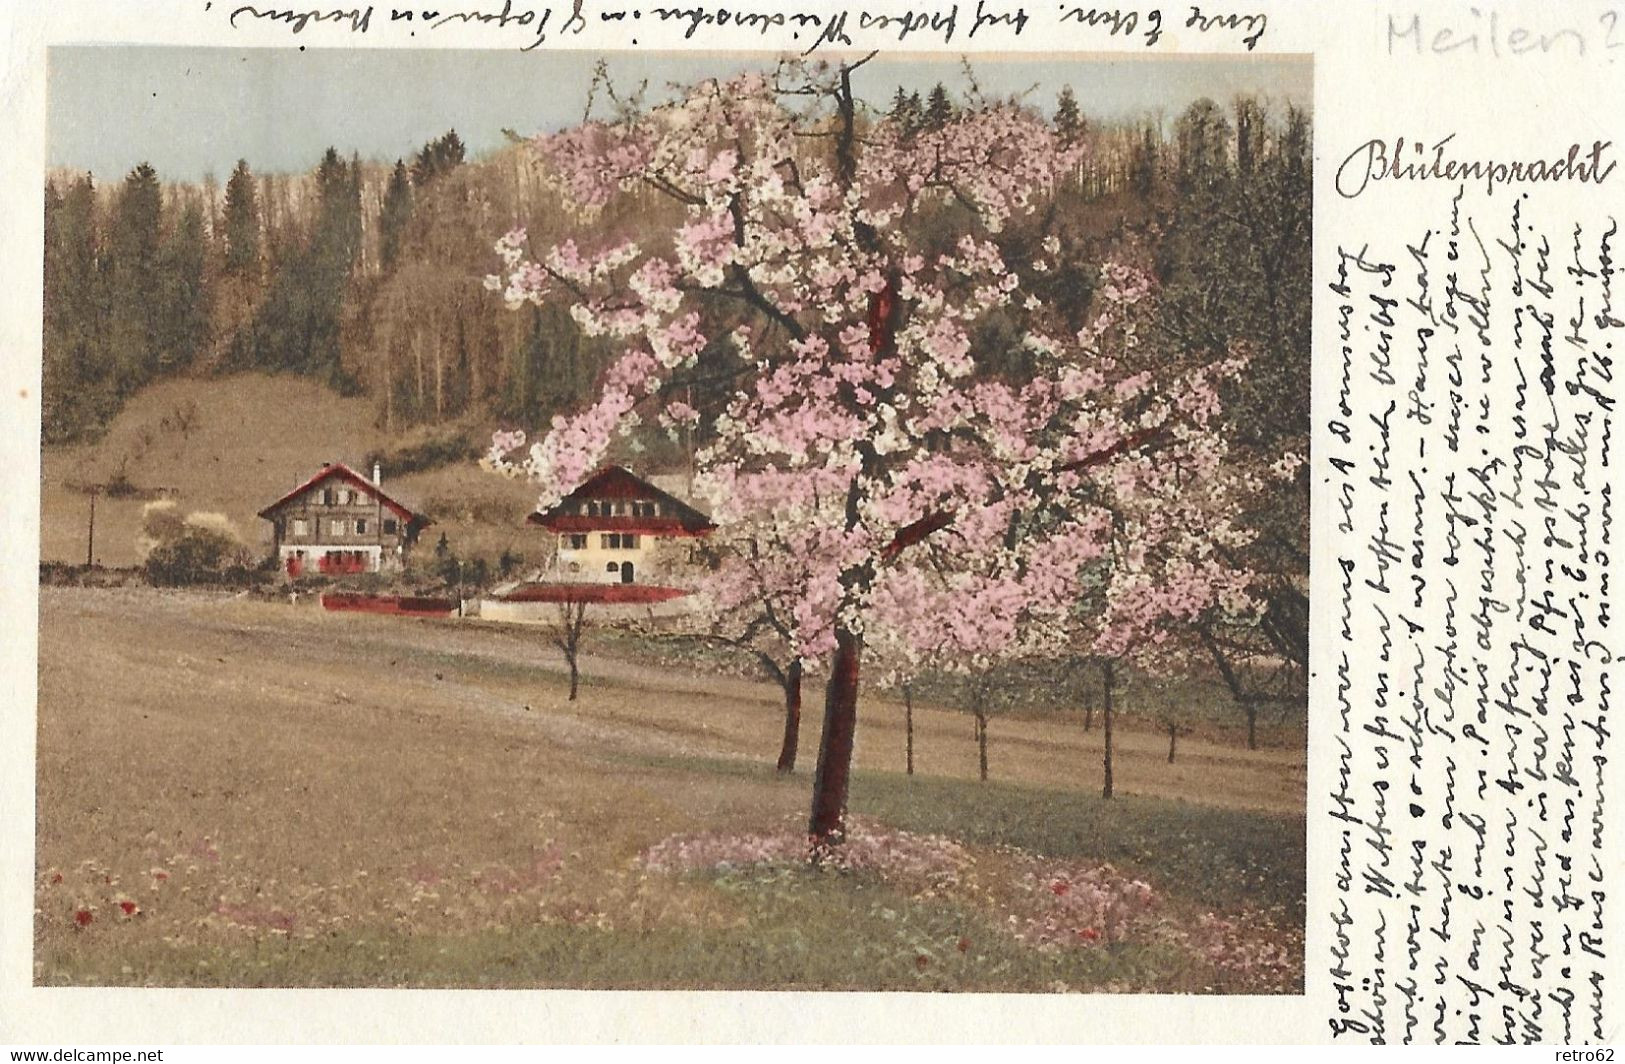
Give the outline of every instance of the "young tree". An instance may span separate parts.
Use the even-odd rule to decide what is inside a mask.
[[[1057,331],[1044,303],[1021,294],[1031,262],[1007,256],[999,240],[1008,222],[1044,203],[1077,159],[1042,118],[1012,102],[982,101],[908,140],[890,120],[861,121],[851,82],[855,63],[832,67],[786,62],[773,73],[699,82],[671,103],[538,138],[537,144],[560,185],[582,211],[599,211],[624,189],[654,189],[683,208],[682,223],[662,234],[606,234],[607,244],[589,249],[571,239],[530,256],[522,229],[498,241],[505,271],[487,282],[514,307],[560,295],[586,330],[626,344],[589,409],[557,420],[522,463],[550,506],[599,463],[615,434],[672,397],[709,343],[724,339],[735,346],[734,396],[710,421],[695,463],[723,497],[712,517],[722,526],[774,511],[793,523],[812,572],[796,604],[798,637],[808,656],[832,655],[809,829],[819,850],[842,839],[866,630],[877,586],[909,550],[952,526],[964,551],[1023,556],[955,603],[954,613],[1014,640],[1011,601],[1030,611],[1064,610],[1082,566],[1107,549],[1109,526],[1092,500],[1103,483],[1213,448],[1209,424],[1217,407],[1211,380],[1193,374],[1166,381],[1124,371],[1103,330]],[[996,318],[999,331],[1032,352],[1033,377],[1011,382],[982,372],[973,351]],[[1108,272],[1100,292],[1107,302],[1134,303],[1151,291],[1146,277],[1127,269]],[[707,335],[700,307],[721,304],[749,316],[723,338]]]
[[[564,655],[569,671],[569,701],[577,701],[579,681],[579,652],[582,638],[587,626],[587,598],[580,594],[562,596],[555,604],[556,614],[551,629],[553,642]]]

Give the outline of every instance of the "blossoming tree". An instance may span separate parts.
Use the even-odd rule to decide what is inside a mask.
[[[732,396],[700,428],[695,461],[719,526],[771,512],[809,568],[793,608],[797,639],[806,658],[830,658],[809,831],[818,850],[841,840],[866,630],[881,583],[919,547],[952,526],[955,552],[980,559],[943,593],[990,652],[1019,635],[1019,617],[1068,608],[1080,573],[1110,545],[1111,521],[1092,501],[1104,484],[1183,454],[1211,450],[1215,380],[1198,372],[1170,380],[1127,369],[1113,346],[1136,341],[1131,328],[1066,330],[1046,302],[1023,292],[1057,248],[1049,237],[1039,255],[1013,256],[1002,241],[1012,225],[1032,224],[1082,148],[1064,143],[1041,117],[1011,101],[973,100],[939,128],[906,130],[868,112],[851,88],[856,62],[832,67],[787,61],[773,71],[698,82],[667,103],[537,138],[543,164],[586,218],[629,190],[654,191],[681,209],[681,220],[662,231],[610,232],[534,250],[519,229],[497,243],[504,269],[487,282],[513,305],[563,298],[584,330],[625,344],[589,408],[557,419],[521,462],[549,505],[591,472],[616,436],[670,404],[704,353],[731,344]],[[1127,307],[1148,294],[1151,282],[1131,269],[1107,269],[1098,296]],[[1019,344],[1031,374],[1004,380],[983,358],[991,342]]]

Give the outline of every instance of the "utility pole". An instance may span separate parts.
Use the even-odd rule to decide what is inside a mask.
[[[94,564],[94,526],[96,501],[101,485],[91,485],[89,489],[90,497],[90,504],[87,537],[86,569],[92,568]]]

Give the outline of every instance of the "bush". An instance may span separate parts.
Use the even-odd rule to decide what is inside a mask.
[[[207,580],[216,581],[235,573],[246,577],[252,575],[245,549],[232,537],[218,530],[190,525],[177,537],[160,543],[149,552],[146,562],[147,575],[154,584],[172,586],[184,585]]]
[[[239,584],[255,581],[254,560],[230,521],[220,514],[195,512],[182,519],[173,501],[165,500],[148,504],[143,511],[140,544],[146,551],[145,569],[150,582],[162,586],[176,586],[206,581]]]
[[[480,457],[483,451],[466,433],[457,432],[427,438],[419,442],[390,449],[372,452],[366,456],[364,468],[369,469],[376,463],[382,465],[385,476],[396,476],[425,471],[460,462],[471,461]]]

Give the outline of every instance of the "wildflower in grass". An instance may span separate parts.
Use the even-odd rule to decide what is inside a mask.
[[[137,903],[132,900],[126,899],[118,901],[118,906],[125,917],[132,917],[136,915],[141,911]]]
[[[80,928],[88,927],[93,922],[94,917],[91,911],[86,908],[80,908],[75,913],[74,917],[76,925]]]
[[[969,855],[959,843],[946,837],[887,830],[862,818],[851,818],[845,844],[823,862],[826,868],[849,872],[868,871],[885,880],[923,880],[937,887],[954,883],[969,863]],[[805,832],[791,829],[775,833],[753,834],[710,833],[696,836],[672,836],[644,852],[641,860],[645,869],[656,872],[727,871],[759,866],[801,865],[809,860],[814,839]]]
[[[1149,913],[1160,899],[1149,884],[1118,872],[1110,865],[1062,865],[1028,862],[1037,866],[1019,881],[1018,911],[1010,917],[1011,926],[1018,939],[1043,948],[1082,947],[1123,940],[1147,930]]]

